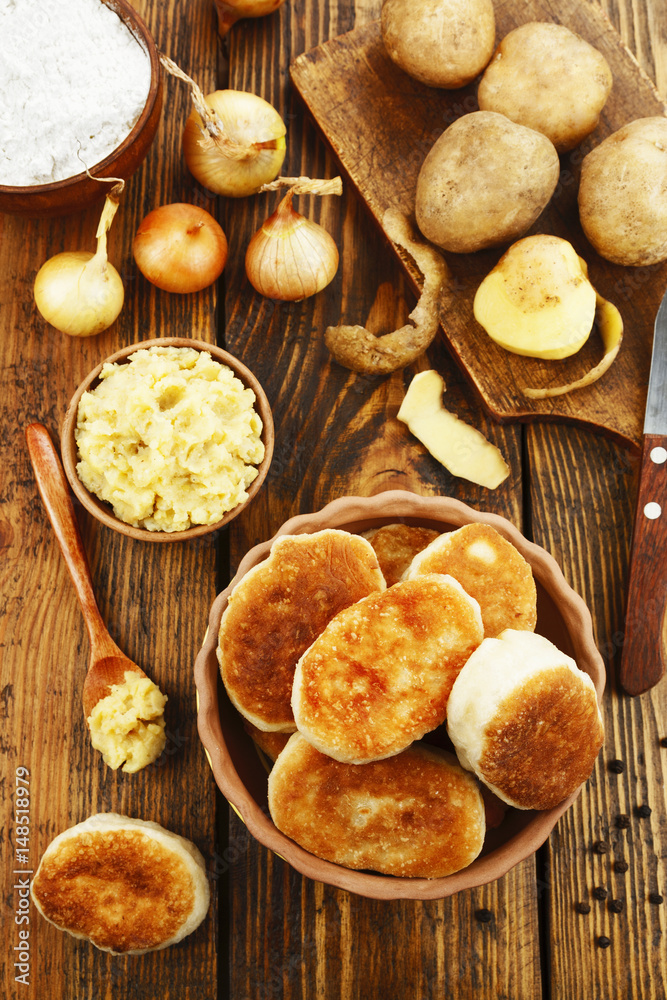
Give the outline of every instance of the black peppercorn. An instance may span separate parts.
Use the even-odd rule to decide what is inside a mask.
[[[483,923],[487,923],[491,921],[493,916],[491,912],[487,908],[483,908],[475,911],[475,918],[478,922]]]
[[[663,737],[662,739],[661,737],[660,743],[661,747],[666,748],[667,748],[667,737]]]
[[[614,863],[614,870],[619,873],[623,873],[627,872],[629,867],[628,863],[624,860],[619,860]]]
[[[614,913],[621,913],[624,908],[624,901],[620,899],[612,899],[608,905],[609,910]]]
[[[605,900],[608,894],[607,890],[603,886],[598,886],[593,889],[593,895],[595,899],[600,900]]]
[[[637,815],[642,818],[648,818],[651,814],[652,810],[648,805],[642,804],[637,809]]]
[[[656,892],[651,892],[648,897],[649,900],[652,904],[659,905],[663,903],[663,897],[660,893]]]
[[[626,814],[619,814],[616,819],[616,824],[617,828],[622,829],[627,829],[630,827],[631,823],[630,817]]]
[[[625,768],[625,765],[623,761],[616,759],[609,762],[608,767],[609,771],[613,773],[619,774],[623,772]]]
[[[610,946],[611,942],[609,938],[605,936],[598,936],[597,943],[600,948],[607,948]]]
[[[596,853],[601,854],[606,854],[609,850],[609,846],[606,842],[602,841],[597,841],[594,845],[594,849]]]
[[[586,914],[590,913],[591,908],[589,903],[585,901],[581,901],[576,903],[576,911],[581,914]]]

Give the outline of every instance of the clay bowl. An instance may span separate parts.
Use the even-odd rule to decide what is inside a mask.
[[[74,494],[89,513],[105,525],[131,538],[153,542],[171,542],[189,540],[215,531],[227,524],[247,507],[259,490],[267,474],[272,458],[274,442],[274,428],[271,410],[265,392],[252,372],[242,363],[224,350],[206,342],[186,338],[172,337],[155,339],[129,345],[100,362],[79,385],[68,406],[63,423],[61,435],[61,449],[64,470]],[[229,367],[241,381],[255,393],[255,407],[263,422],[262,440],[265,447],[265,455],[258,469],[258,474],[247,490],[248,498],[225,514],[221,520],[212,524],[196,525],[184,531],[152,531],[125,523],[115,516],[111,506],[87,490],[77,475],[78,452],[75,437],[78,405],[84,392],[94,388],[99,382],[99,375],[104,364],[124,361],[140,349],[147,349],[154,346],[187,347],[209,352],[213,359]]]
[[[162,74],[157,47],[145,23],[127,0],[100,0],[118,14],[149,56],[151,67],[151,80],[148,96],[143,111],[131,131],[115,150],[90,169],[96,177],[115,177],[126,179],[138,168],[146,156],[153,140],[159,123],[162,103]],[[0,212],[31,217],[50,217],[82,210],[103,199],[111,186],[92,179],[84,172],[60,181],[32,186],[16,186],[0,185]]]
[[[467,869],[439,879],[401,878],[348,869],[313,856],[283,834],[272,824],[267,805],[267,769],[249,736],[244,731],[241,718],[231,704],[220,680],[216,652],[219,624],[231,590],[244,575],[267,556],[273,539],[251,549],[241,562],[234,580],[216,599],[211,608],[206,639],[194,666],[199,700],[198,729],[218,786],[256,839],[307,877],[368,897],[382,899],[437,899],[494,881],[530,855],[544,842],[557,821],[577,797],[578,791],[552,810],[541,812],[509,809],[501,825],[488,832],[482,854]],[[590,612],[581,598],[568,586],[556,562],[545,550],[526,540],[508,520],[496,515],[479,512],[452,498],[423,497],[402,491],[388,491],[370,498],[342,497],[318,512],[289,519],[276,535],[312,532],[331,526],[355,532],[397,521],[425,526],[444,532],[474,521],[491,524],[520,550],[531,566],[537,584],[538,605],[537,630],[574,659],[592,677],[600,701],[605,683],[604,664],[594,642]]]

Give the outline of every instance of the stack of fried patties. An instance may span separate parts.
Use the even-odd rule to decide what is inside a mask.
[[[501,820],[507,805],[521,809],[548,809],[560,803],[590,775],[604,736],[593,682],[572,659],[536,633],[536,589],[529,564],[511,543],[491,526],[478,522],[441,534],[429,528],[396,523],[358,535],[334,528],[275,539],[268,558],[248,572],[232,591],[220,625],[218,654],[224,686],[257,745],[274,761],[268,784],[269,809],[276,827],[312,854],[344,866],[406,877],[440,878],[468,866],[482,851],[487,825]],[[450,752],[440,747],[446,721]]]

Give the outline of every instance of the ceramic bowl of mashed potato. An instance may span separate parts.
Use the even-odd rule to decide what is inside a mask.
[[[160,338],[127,346],[100,363],[80,384],[70,402],[63,425],[61,441],[63,464],[71,489],[89,513],[110,528],[137,539],[160,542],[185,540],[215,531],[237,516],[257,493],[268,472],[273,450],[274,434],[270,405],[260,383],[245,365],[217,346],[188,338]]]

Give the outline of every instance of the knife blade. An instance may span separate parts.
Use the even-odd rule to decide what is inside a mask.
[[[631,548],[624,637],[619,680],[625,691],[632,696],[646,692],[663,677],[667,660],[667,366],[667,291],[656,316],[643,436],[638,494]]]

